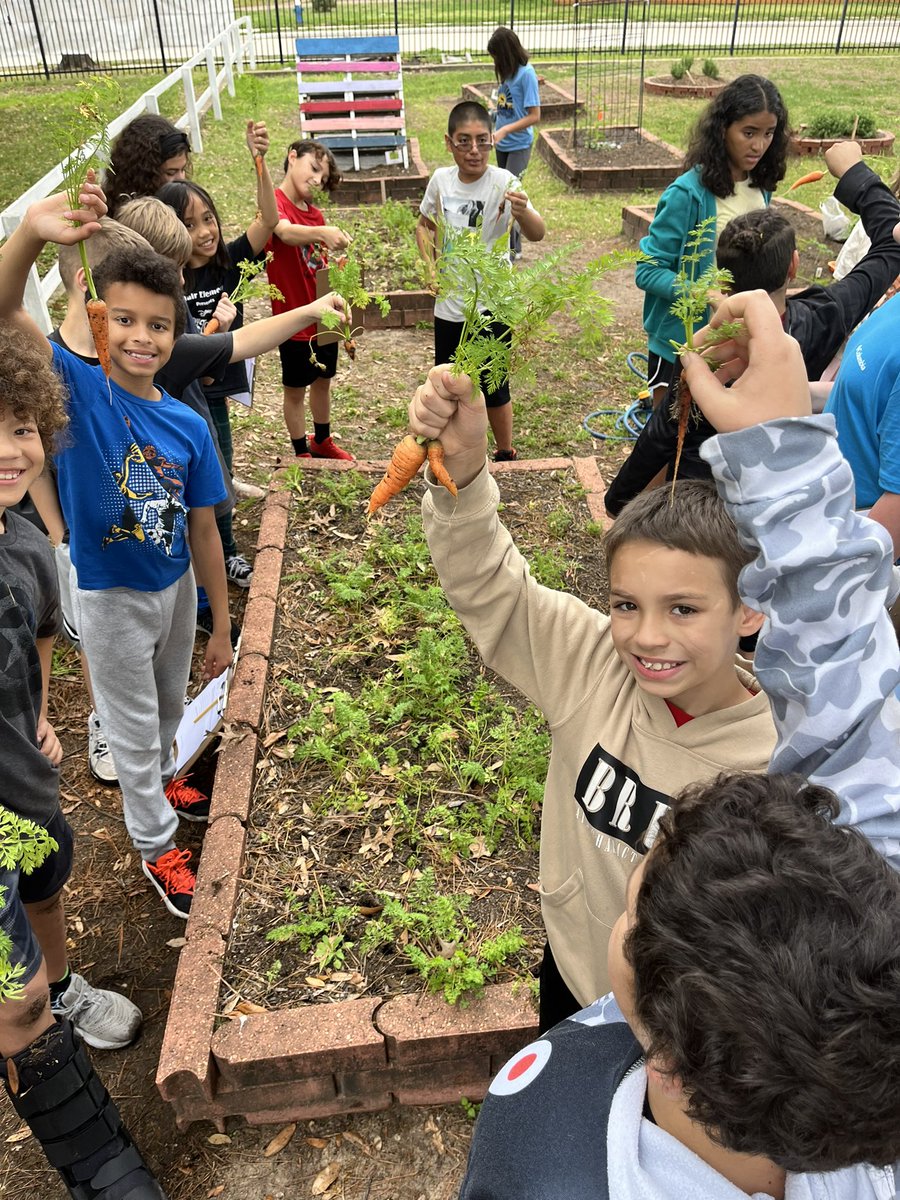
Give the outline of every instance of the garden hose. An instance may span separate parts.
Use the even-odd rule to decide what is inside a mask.
[[[598,409],[586,415],[582,423],[583,428],[593,439],[606,441],[636,440],[640,434],[650,415],[652,407],[649,389],[643,388],[633,403],[623,411],[613,408]],[[626,358],[627,366],[642,382],[646,383],[648,359],[646,354],[641,352],[629,352]],[[594,419],[601,416],[615,417],[613,429],[620,432],[605,432],[594,429],[591,424]],[[637,364],[640,359],[643,363],[644,370]]]

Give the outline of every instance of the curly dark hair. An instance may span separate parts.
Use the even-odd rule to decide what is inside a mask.
[[[220,217],[214,202],[206,189],[190,180],[179,180],[167,183],[156,192],[156,198],[172,208],[183,224],[192,198],[197,197],[205,208],[209,209],[215,219],[218,231],[218,242],[213,261],[223,274],[229,270],[232,264],[224,239]],[[188,265],[185,269],[185,291],[191,292],[193,269]]]
[[[49,357],[30,337],[12,325],[0,321],[0,411],[11,411],[17,419],[34,422],[37,427],[45,453],[50,456],[60,444],[60,438],[69,423],[65,408],[67,396],[66,390]]]
[[[165,117],[147,113],[132,120],[120,133],[112,145],[109,165],[103,175],[102,184],[107,200],[109,215],[113,217],[118,206],[126,200],[145,195],[155,195],[162,181],[160,176],[162,164],[186,150],[190,165],[190,146],[187,136]]]
[[[787,110],[779,91],[771,81],[759,75],[748,74],[740,76],[727,85],[710,103],[692,130],[684,163],[685,171],[699,164],[702,184],[717,197],[725,199],[735,191],[730,164],[725,148],[725,134],[729,126],[754,113],[767,112],[776,117],[777,123],[770,145],[749,176],[752,186],[771,192],[784,177],[789,139]]]
[[[670,549],[718,560],[735,609],[739,604],[738,578],[742,568],[755,559],[755,551],[748,550],[740,542],[737,529],[712,481],[681,480],[674,487],[654,488],[640,494],[627,503],[606,535],[603,544],[608,575],[615,555],[622,546],[635,541],[649,541]]]
[[[176,338],[183,333],[186,325],[187,311],[181,281],[181,270],[171,261],[148,248],[144,251],[136,249],[118,250],[108,256],[93,272],[95,286],[100,297],[104,298],[110,285],[118,283],[139,285],[151,292],[171,298],[174,304],[174,334]]]
[[[335,191],[342,179],[342,175],[339,169],[335,158],[330,149],[322,143],[311,139],[303,139],[292,142],[287,149],[283,168],[286,174],[290,165],[289,154],[294,151],[298,159],[309,153],[320,163],[324,161],[328,167],[328,178],[322,184],[323,190],[331,193]]]
[[[728,222],[720,235],[716,249],[717,267],[731,271],[732,281],[729,290],[731,294],[758,289],[773,293],[785,287],[796,243],[794,228],[787,218],[772,206],[739,215]]]
[[[835,794],[798,776],[730,774],[685,791],[665,817],[646,862],[624,951],[634,971],[635,1013],[647,1054],[683,1085],[689,1115],[729,1151],[765,1156],[787,1170],[825,1172],[866,1162],[882,1166],[900,1157],[900,878],[858,830],[833,824],[840,807]]]

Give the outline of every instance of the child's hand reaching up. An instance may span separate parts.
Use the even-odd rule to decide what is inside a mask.
[[[330,292],[309,305],[312,320],[320,321],[326,312],[333,312],[343,321],[348,323],[351,319],[351,312],[350,307],[343,298],[334,292]]]
[[[718,307],[709,324],[694,335],[694,345],[702,351],[710,332],[727,323],[742,322],[742,329],[730,339],[709,345],[703,354],[687,353],[682,355],[684,373],[692,396],[707,418],[719,432],[730,432],[782,417],[802,417],[811,413],[809,385],[799,344],[784,332],[781,318],[767,293],[759,290],[728,296]]]
[[[87,178],[79,194],[79,208],[72,210],[65,192],[32,203],[27,209],[23,223],[34,237],[44,242],[51,242],[62,245],[72,245],[91,236],[100,230],[99,219],[107,213],[105,194],[98,184],[94,183],[94,171],[88,171]]]
[[[265,123],[249,120],[247,124],[246,139],[249,150],[254,159],[265,156],[269,148],[269,137]]]
[[[416,436],[440,439],[444,450],[444,465],[459,487],[464,487],[482,470],[486,455],[487,414],[483,396],[468,376],[454,376],[447,365],[431,368],[425,383],[418,388],[408,409],[410,431]]]

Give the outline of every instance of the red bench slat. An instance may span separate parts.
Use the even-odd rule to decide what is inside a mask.
[[[300,103],[300,113],[317,114],[334,114],[356,112],[398,112],[402,111],[403,104],[400,99],[376,99],[349,101],[315,101]]]

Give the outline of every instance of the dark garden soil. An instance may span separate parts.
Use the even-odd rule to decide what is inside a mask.
[[[544,81],[539,79],[539,102],[542,109],[560,105],[563,100],[559,91],[549,85]],[[470,85],[476,88],[486,101],[489,101],[496,84],[490,83],[488,84],[476,84]]]
[[[778,211],[789,219],[795,230],[797,248],[801,257],[797,277],[792,287],[801,288],[812,284],[827,285],[834,281],[828,264],[836,259],[842,244],[824,235],[822,223],[818,215],[800,212],[786,204],[778,206]]]
[[[486,672],[441,594],[421,536],[418,485],[390,504],[383,522],[365,522],[364,508],[373,480],[343,476],[338,487],[319,476],[304,480],[291,517],[262,742],[265,749],[253,801],[246,870],[224,973],[223,1011],[244,999],[268,1008],[344,999],[366,993],[383,997],[423,989],[423,980],[410,963],[409,946],[449,961],[458,948],[479,961],[486,941],[520,930],[524,945],[504,958],[494,979],[531,981],[543,942],[536,885],[539,806],[548,750],[543,723],[505,683]],[[504,473],[500,479],[504,518],[539,579],[574,592],[594,606],[604,603],[605,583],[600,542],[572,471]],[[386,936],[378,933],[390,899],[427,918]],[[428,903],[432,893],[466,905],[454,928],[443,927]],[[285,930],[285,940],[266,940],[276,926]],[[380,692],[387,695],[388,710],[382,717]]]
[[[604,140],[604,131],[592,128],[575,130],[574,139],[572,129],[554,132],[554,138],[563,149],[567,151],[579,167],[617,167],[671,165],[673,161],[671,153],[657,143],[639,137],[634,132],[610,131],[608,141]]]

